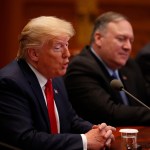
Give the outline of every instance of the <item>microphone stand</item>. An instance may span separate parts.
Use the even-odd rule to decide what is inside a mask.
[[[138,102],[144,106],[148,109],[150,110],[150,107],[149,107],[139,100],[127,91],[123,88],[121,90],[123,91],[134,99]]]

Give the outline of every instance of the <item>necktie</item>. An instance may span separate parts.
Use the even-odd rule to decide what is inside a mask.
[[[58,133],[57,125],[55,111],[54,106],[54,102],[53,89],[51,80],[48,80],[45,86],[45,92],[47,103],[48,112],[49,116],[51,129],[51,133],[56,134],[54,133]]]
[[[125,105],[129,105],[129,103],[126,95],[124,91],[121,91],[119,92],[123,102]],[[120,81],[120,79],[117,75],[115,71],[114,71],[112,75],[113,78],[115,79],[119,79]]]

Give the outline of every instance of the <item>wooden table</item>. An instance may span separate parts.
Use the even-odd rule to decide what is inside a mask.
[[[138,129],[139,133],[138,131],[137,138],[137,144],[141,145],[142,148],[140,149],[145,150],[150,150],[150,126],[134,126],[130,127],[118,127],[116,128],[116,132],[114,133],[115,137],[115,142],[111,144],[113,145],[111,146],[110,150],[121,150],[121,135],[119,131],[119,130],[123,128],[127,128]]]

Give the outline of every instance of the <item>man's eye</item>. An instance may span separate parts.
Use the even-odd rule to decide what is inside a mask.
[[[58,44],[54,46],[54,49],[59,49],[63,46],[60,44]]]
[[[123,37],[118,37],[117,39],[120,41],[124,41],[126,39]]]

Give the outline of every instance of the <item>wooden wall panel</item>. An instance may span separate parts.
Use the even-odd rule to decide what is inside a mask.
[[[83,45],[87,44],[83,39],[82,44],[78,42],[81,38],[79,33],[84,32],[86,36],[82,38],[89,38],[87,35],[89,35],[89,30],[84,25],[81,29],[81,18],[82,14],[79,14],[77,7],[77,3],[79,0],[5,0],[0,2],[0,6],[1,14],[0,12],[1,22],[0,26],[1,34],[0,39],[1,43],[0,44],[0,68],[8,63],[15,58],[17,52],[18,46],[18,36],[24,26],[30,19],[38,16],[47,15],[53,15],[67,20],[72,22],[77,32],[80,31],[71,41],[70,47],[72,54],[76,53],[80,51]],[[150,41],[150,10],[149,12],[150,5],[150,1],[146,0],[141,1],[133,0],[93,0],[93,1],[97,2],[98,11],[97,15],[102,13],[106,11],[111,11],[111,10],[119,12],[124,14],[129,17],[133,26],[134,31],[135,35],[135,40],[133,44],[133,49],[132,56],[134,57],[139,50],[146,44]],[[84,7],[86,7],[87,3],[92,0],[81,0],[79,1],[85,1]],[[81,30],[77,30],[80,28]]]
[[[0,27],[1,31],[0,49],[0,67],[1,67],[8,63],[15,58],[18,47],[17,45],[18,43],[17,41],[19,32],[20,30],[20,25],[22,21],[21,18],[21,1],[19,0],[14,0],[8,1],[10,0],[6,0],[4,1],[0,1],[0,6],[1,14],[0,12],[1,20]]]

